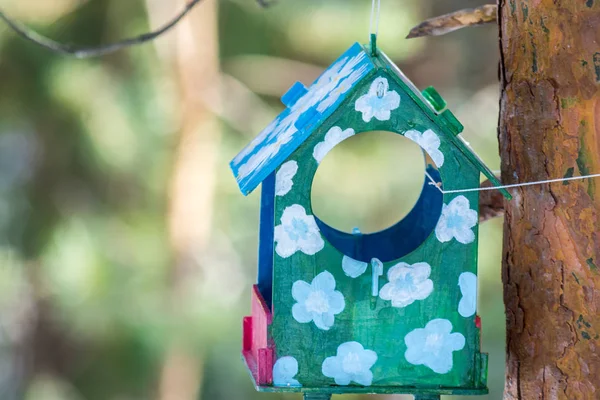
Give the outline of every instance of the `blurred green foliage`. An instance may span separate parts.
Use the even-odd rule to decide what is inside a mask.
[[[217,179],[212,208],[204,211],[212,217],[206,254],[199,254],[198,272],[190,275],[183,294],[173,296],[173,256],[168,234],[170,180],[181,121],[181,94],[159,47],[149,44],[93,60],[67,59],[25,42],[6,29],[0,29],[0,305],[0,399],[39,400],[158,399],[163,367],[173,338],[178,338],[200,366],[200,399],[298,399],[294,396],[255,394],[240,358],[241,318],[249,312],[249,289],[254,280],[257,241],[258,193],[245,198],[238,192],[227,163],[281,108],[277,98],[296,78],[307,82],[354,42],[367,39],[370,5],[368,0],[281,0],[271,8],[261,9],[251,0],[219,1],[219,51],[222,70],[248,92],[257,92],[250,102],[241,103],[239,93],[225,91],[223,105],[251,116],[245,129],[220,114],[222,134],[218,143],[218,161],[211,172]],[[383,0],[379,44],[421,88],[434,84],[466,127],[465,137],[493,170],[498,166],[496,131],[498,93],[496,85],[497,49],[495,27],[482,27],[439,38],[406,41],[402,37],[422,19],[464,7],[480,5],[485,1]],[[399,177],[390,167],[405,155],[391,151],[387,141],[376,138],[341,147],[326,165],[325,182],[340,182],[333,195],[354,199],[345,210],[324,208],[323,219],[374,227],[391,225],[410,205],[412,197],[401,192],[402,186],[417,187],[423,182],[418,167]],[[146,9],[154,0],[20,1],[1,0],[2,9],[49,36],[66,43],[106,43],[150,29]],[[483,350],[490,352],[490,399],[501,399],[504,368],[504,315],[500,280],[501,220],[494,220],[480,227],[480,312],[483,322]],[[315,190],[316,201],[327,201],[326,184]],[[341,220],[359,209],[364,211],[360,221]],[[367,182],[377,182],[376,190],[365,191]],[[344,160],[354,163],[349,177]]]

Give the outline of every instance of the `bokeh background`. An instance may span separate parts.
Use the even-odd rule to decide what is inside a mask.
[[[263,10],[252,0],[205,0],[175,30],[152,43],[96,59],[78,60],[57,55],[23,41],[4,26],[0,26],[0,400],[81,400],[300,399],[300,395],[256,394],[239,356],[242,317],[249,313],[249,291],[255,278],[259,192],[244,198],[238,191],[227,162],[283,108],[278,99],[297,79],[307,84],[354,42],[368,40],[370,0],[282,0]],[[379,45],[421,89],[433,84],[466,127],[464,136],[492,169],[498,169],[496,128],[498,108],[497,33],[495,26],[473,28],[437,38],[404,40],[411,27],[428,17],[483,4],[486,0],[383,0]],[[343,143],[325,159],[314,186],[313,198],[317,215],[345,231],[355,226],[367,231],[391,225],[410,209],[423,183],[421,154],[398,135],[360,135]],[[92,45],[106,43],[159,27],[184,6],[183,0],[0,0],[3,12],[62,42]],[[500,274],[502,221],[496,218],[480,228],[480,285],[479,308],[483,323],[483,350],[490,354],[488,399],[501,399],[504,376],[504,315]],[[367,396],[343,396],[358,400]]]

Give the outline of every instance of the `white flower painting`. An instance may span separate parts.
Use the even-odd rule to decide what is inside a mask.
[[[424,150],[427,152],[435,164],[438,168],[443,166],[444,160],[444,155],[439,149],[441,142],[439,137],[433,130],[429,129],[422,133],[416,130],[410,130],[405,132],[404,136],[410,139],[416,143]]]
[[[353,278],[356,278],[364,273],[368,267],[368,263],[363,262],[356,260],[344,255],[342,261],[342,268],[346,276]]]
[[[322,365],[322,372],[324,376],[334,379],[337,385],[348,385],[352,382],[365,386],[371,386],[373,379],[372,367],[376,362],[378,357],[375,351],[365,349],[361,344],[355,341],[339,344],[336,356],[329,357],[325,359]]]
[[[434,288],[433,281],[429,278],[431,271],[431,267],[428,263],[422,262],[416,263],[412,265],[402,262],[400,262],[389,269],[387,275],[389,282],[384,285],[381,289],[379,295],[380,299],[391,301],[393,307],[402,308],[407,306],[418,300],[424,300],[432,293]]]
[[[435,319],[428,322],[424,329],[419,328],[412,331],[406,335],[404,340],[407,347],[405,354],[405,359],[410,363],[414,365],[424,365],[439,374],[445,374],[451,371],[453,366],[453,352],[458,351],[463,349],[465,345],[465,337],[460,333],[451,333],[453,328],[451,322],[445,319]]]
[[[330,129],[326,134],[323,142],[318,143],[313,150],[313,156],[319,164],[329,152],[338,144],[347,138],[352,136],[356,133],[351,127],[343,131],[340,127],[335,126]]]
[[[297,387],[302,386],[299,381],[294,378],[298,373],[298,364],[297,360],[293,357],[289,356],[285,356],[278,359],[275,363],[273,367],[273,385],[278,386]]]
[[[391,117],[391,112],[399,107],[400,103],[400,96],[397,92],[389,90],[389,83],[387,79],[380,76],[373,81],[367,94],[363,95],[355,102],[355,110],[362,113],[363,121],[369,123],[373,117],[380,121],[388,121]]]
[[[308,323],[312,321],[320,330],[329,330],[334,324],[335,316],[343,311],[345,307],[345,301],[341,292],[335,290],[336,284],[335,279],[331,273],[324,271],[317,275],[310,284],[301,280],[294,282],[292,289],[292,296],[297,303],[293,305],[292,310],[293,318],[300,323]]]
[[[277,244],[275,250],[278,255],[283,258],[289,257],[299,251],[308,255],[313,255],[323,249],[324,243],[315,219],[313,215],[307,215],[305,210],[300,204],[295,204],[284,209],[281,219],[281,224],[275,227],[274,232],[274,240]]]
[[[283,164],[280,168],[276,174],[276,178],[275,191],[276,196],[283,196],[287,194],[291,189],[293,185],[293,179],[298,170],[298,165],[296,161],[292,160]]]
[[[459,277],[459,283],[458,283],[462,296],[459,302],[458,309],[460,315],[466,318],[472,316],[476,313],[477,303],[477,277],[474,273],[468,272],[464,272]]]
[[[475,239],[475,234],[472,228],[478,223],[478,213],[474,210],[470,209],[470,204],[468,199],[462,195],[455,198],[448,204],[444,204],[442,208],[441,216],[435,229],[437,239],[442,243],[450,241],[454,238],[459,242],[463,244],[472,243]]]

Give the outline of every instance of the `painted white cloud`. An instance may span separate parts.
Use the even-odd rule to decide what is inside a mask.
[[[366,57],[364,51],[352,57],[344,59],[337,63],[324,74],[316,83],[316,92],[320,98],[320,102],[316,109],[320,112],[323,112],[337,101],[341,95],[347,92],[360,78],[364,73],[367,67],[364,65],[358,69],[356,68]]]
[[[434,319],[427,324],[424,329],[419,328],[412,331],[406,335],[404,340],[407,347],[405,354],[405,359],[410,363],[414,365],[424,365],[439,374],[444,374],[450,372],[453,366],[453,352],[458,351],[463,349],[465,345],[465,337],[460,333],[451,333],[453,328],[451,322],[445,319]]]
[[[463,272],[459,277],[459,285],[462,296],[461,300],[459,301],[458,310],[461,316],[465,317],[470,317],[476,313],[477,303],[477,276],[470,272]]]
[[[335,316],[343,311],[345,307],[345,301],[341,292],[335,290],[336,282],[332,274],[327,271],[324,271],[316,276],[310,284],[301,280],[295,281],[292,287],[292,297],[298,302],[292,306],[292,314],[295,320],[300,323],[305,323],[314,322],[317,327],[322,330],[329,330],[334,324]]]
[[[298,364],[297,360],[293,357],[289,356],[284,356],[277,360],[273,367],[273,385],[276,386],[296,386],[294,387],[302,386],[298,380],[294,379],[298,372]]]
[[[239,153],[236,156],[233,160],[234,165],[239,165],[244,159],[255,151],[258,146],[262,143],[264,139],[263,135],[258,135]],[[272,132],[278,125],[278,120],[276,119],[269,124],[264,130],[264,132]]]
[[[454,238],[459,242],[465,244],[472,243],[475,239],[475,234],[472,229],[478,222],[478,213],[474,210],[470,209],[470,204],[468,199],[462,195],[455,198],[448,204],[444,204],[442,208],[441,216],[435,229],[437,239],[441,242],[446,242],[450,241]]]
[[[393,307],[403,308],[418,300],[424,300],[432,293],[434,288],[433,281],[429,278],[431,271],[431,267],[428,263],[422,262],[411,265],[403,262],[400,262],[389,269],[387,275],[389,282],[384,285],[381,289],[379,295],[380,299],[391,301]]]
[[[276,174],[276,178],[275,193],[278,196],[283,196],[287,194],[291,189],[293,185],[293,179],[298,170],[298,165],[296,161],[292,160],[285,163],[281,166]]]
[[[258,137],[250,144],[250,150],[243,150],[244,156],[238,155],[240,161],[245,157],[252,154],[244,163],[239,166],[238,175],[239,180],[253,175],[265,165],[269,163],[275,155],[279,152],[280,148],[290,142],[298,131],[294,124],[300,114],[292,111],[288,115],[280,120],[275,120],[265,129],[264,133],[269,139],[269,143],[261,144],[264,139],[264,135],[259,135],[261,146],[254,142],[258,139]]]
[[[354,135],[355,131],[351,128],[343,130],[339,127],[335,126],[328,131],[325,136],[324,141],[320,142],[314,147],[313,152],[313,156],[319,164],[324,158],[334,147],[345,139]]]
[[[295,204],[284,209],[283,214],[280,220],[281,224],[275,227],[274,234],[274,239],[277,244],[275,250],[278,255],[284,258],[289,257],[298,251],[309,255],[313,255],[324,248],[324,242],[322,238],[314,216],[306,214],[305,210],[300,204]]]
[[[260,168],[269,161],[274,154],[275,145],[267,145],[261,148],[254,154],[243,164],[239,168],[238,172],[238,176],[244,178],[251,175],[252,173]]]
[[[374,375],[370,369],[374,365],[378,358],[376,352],[366,349],[359,343],[355,341],[351,341],[339,345],[337,351],[337,355],[325,359],[322,365],[322,372],[324,376],[334,379],[337,385],[348,385],[352,382],[365,386],[371,386]]]
[[[439,138],[437,134],[432,130],[427,130],[422,133],[416,130],[410,130],[405,132],[404,136],[410,139],[415,142],[428,153],[435,164],[438,168],[442,166],[444,162],[444,155],[439,149],[441,143]]]
[[[389,84],[387,78],[379,77],[373,81],[367,94],[363,95],[355,102],[355,110],[362,113],[363,121],[369,123],[373,117],[380,121],[388,121],[391,117],[391,111],[397,109],[400,104],[400,97],[397,92],[389,90]]]

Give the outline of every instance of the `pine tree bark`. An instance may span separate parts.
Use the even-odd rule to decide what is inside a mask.
[[[503,272],[507,325],[507,359],[505,399],[600,399],[600,220],[600,180],[589,179],[521,188],[513,191],[514,199],[506,203]],[[499,134],[503,182],[514,183],[600,172],[600,0],[499,0],[499,15],[501,58],[501,87]]]

